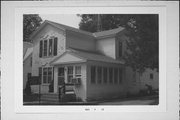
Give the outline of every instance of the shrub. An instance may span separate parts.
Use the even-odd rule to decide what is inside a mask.
[[[31,95],[32,92],[31,91],[30,81],[28,80],[26,84],[25,93],[27,95]]]

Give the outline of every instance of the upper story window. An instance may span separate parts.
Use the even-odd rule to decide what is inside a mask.
[[[118,47],[119,49],[118,54],[119,52],[119,57],[122,57],[122,42],[119,42]]]
[[[40,41],[39,50],[39,57],[43,57],[56,56],[57,54],[57,44],[58,40],[57,42],[58,38],[56,36],[55,38],[45,39],[47,40],[42,40]]]

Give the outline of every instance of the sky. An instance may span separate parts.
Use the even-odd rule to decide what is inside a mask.
[[[58,15],[54,14],[55,15],[50,14],[52,15],[44,14],[39,14],[39,16],[44,20],[42,21],[47,20],[48,20],[62,24],[73,27],[78,28],[79,28],[79,25],[81,18],[79,17],[75,14],[63,14],[59,15],[58,13]]]

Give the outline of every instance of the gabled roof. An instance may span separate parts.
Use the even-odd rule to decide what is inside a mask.
[[[126,28],[122,27],[120,27],[113,29],[104,31],[98,32],[93,33],[94,37],[99,38],[97,37],[102,37],[112,35],[114,35],[124,30]]]
[[[41,24],[41,25],[30,37],[30,39],[34,37],[46,24],[49,24],[57,28],[63,30],[61,29],[66,30],[68,30],[76,32],[90,36],[94,37],[93,36],[93,34],[89,32],[88,32],[78,29],[68,26],[58,23],[46,20]]]
[[[93,37],[97,38],[105,36],[114,35],[124,30],[126,28],[122,27],[121,27],[114,29],[104,31],[98,32],[93,33],[85,31],[75,28],[68,26],[58,23],[47,20],[45,20],[38,29],[34,32],[33,33],[30,37],[31,40],[46,24],[49,24],[57,28],[63,30],[61,29],[66,30],[67,30],[79,33]]]
[[[52,65],[56,63],[57,64],[62,64],[60,63],[55,62],[59,60],[59,59],[66,54],[70,54],[75,56],[79,58],[80,59],[82,60],[80,61],[86,61],[88,60],[93,61],[104,62],[111,63],[124,64],[124,62],[119,60],[116,60],[112,58],[98,53],[86,51],[77,49],[68,48],[68,50],[64,53],[50,62],[51,65],[52,63]]]

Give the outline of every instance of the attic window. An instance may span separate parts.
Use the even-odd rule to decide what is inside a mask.
[[[57,50],[58,38],[56,37],[54,38],[47,39],[45,40],[41,40],[39,46],[39,57],[42,58],[40,57],[45,57],[56,56],[57,54]]]

